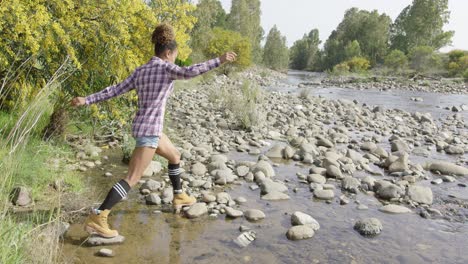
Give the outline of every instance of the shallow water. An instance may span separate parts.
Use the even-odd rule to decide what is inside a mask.
[[[136,188],[130,193],[130,198],[115,207],[109,223],[127,238],[121,245],[104,246],[113,249],[117,256],[112,259],[93,256],[101,247],[88,247],[81,245],[86,236],[80,224],[72,224],[63,245],[65,258],[71,263],[468,263],[468,224],[466,222],[451,222],[441,219],[436,220],[424,219],[415,213],[394,216],[377,211],[382,204],[372,196],[361,193],[351,198],[350,204],[340,205],[337,199],[330,203],[314,200],[307,184],[298,183],[296,172],[308,173],[308,167],[292,161],[279,163],[279,166],[274,167],[278,179],[288,182],[290,201],[267,202],[260,199],[260,190],[251,191],[249,188],[252,183],[243,182],[242,185],[233,185],[225,190],[234,198],[244,196],[249,201],[239,207],[241,211],[253,208],[265,211],[266,219],[252,224],[243,218],[232,220],[220,215],[218,219],[211,219],[208,216],[193,221],[171,213],[154,213],[154,210],[160,210],[160,206],[148,206],[142,202]],[[120,154],[117,152],[110,153],[110,161],[103,164],[104,170],[96,170],[88,173],[87,178],[95,188],[96,201],[100,201],[112,184],[125,175],[126,167],[119,162]],[[298,210],[311,215],[320,223],[321,227],[310,240],[290,241],[284,236],[290,226],[290,214]],[[381,220],[384,229],[381,234],[372,238],[363,237],[353,230],[353,225],[358,218],[375,217]],[[468,189],[457,186],[457,182],[431,186],[435,195],[434,209],[444,206],[439,198],[446,198],[450,193],[464,200],[468,199]],[[247,225],[257,232],[257,239],[248,248],[240,249],[231,241],[239,235],[239,225]],[[314,89],[313,94],[321,93],[324,97],[354,99],[354,98],[345,98],[358,92],[344,89]],[[256,157],[245,153],[230,152],[228,157],[236,160],[256,160]],[[414,110],[416,102],[390,102],[382,99],[383,105],[390,108],[394,107],[390,105],[406,104]],[[376,105],[380,99],[362,96],[361,92],[372,92],[368,90],[359,91],[359,102],[365,102],[367,99]],[[369,207],[369,210],[356,210],[355,199]],[[111,171],[115,176],[109,178],[102,176],[103,171]],[[434,152],[432,158],[449,158],[448,156]],[[418,162],[424,162],[426,158],[410,156]],[[373,96],[397,96],[380,92]],[[427,108],[435,111],[447,111],[429,106]],[[341,196],[340,189],[335,190],[335,197]],[[467,178],[459,178],[457,181],[467,183]],[[423,97],[428,105],[431,101],[420,95],[410,95]],[[357,177],[364,177],[363,172],[357,173]],[[417,184],[430,185],[428,181]],[[221,191],[221,188],[215,188],[213,192]],[[467,208],[462,210],[467,216]],[[292,190],[297,187],[297,193]],[[159,176],[154,179],[161,180]]]

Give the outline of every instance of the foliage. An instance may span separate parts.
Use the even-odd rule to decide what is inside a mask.
[[[370,62],[366,58],[360,57],[354,57],[347,61],[346,62],[347,66],[348,65],[350,71],[352,72],[356,72],[361,73],[367,70],[370,66]]]
[[[205,50],[205,55],[209,57],[220,56],[218,55],[230,51],[234,51],[238,56],[236,60],[232,65],[242,70],[252,64],[251,53],[251,48],[249,40],[237,32],[226,30],[219,28],[215,28],[207,42]],[[225,67],[229,65],[225,65]]]
[[[433,48],[429,46],[420,46],[412,49],[409,55],[411,68],[419,72],[426,73],[433,72],[437,70],[441,67],[441,62],[442,64],[441,57],[435,53]]]
[[[267,38],[264,49],[263,58],[263,63],[268,67],[275,70],[288,69],[289,59],[288,49],[286,45],[286,39],[277,28],[276,24],[270,31]]]
[[[84,96],[104,88],[125,78],[138,66],[146,62],[153,53],[153,48],[149,40],[153,29],[159,22],[169,22],[174,26],[179,47],[179,58],[184,61],[192,51],[188,46],[189,32],[196,20],[191,14],[195,6],[184,0],[154,0],[146,3],[140,0],[129,0],[121,1],[111,0],[99,1],[83,0],[78,4],[74,1],[45,1],[41,0],[23,1],[6,0],[0,6],[0,27],[3,36],[0,40],[0,76],[3,84],[0,88],[0,104],[3,109],[10,110],[20,106],[25,106],[31,100],[53,75],[58,68],[63,66],[66,82],[62,83],[50,98],[54,107],[54,112],[63,111],[64,102],[68,101],[72,96]],[[123,105],[135,107],[137,94],[133,93],[123,99],[113,100],[92,108],[93,117],[98,120],[106,118],[118,120],[124,124],[129,118],[129,113],[121,111]],[[67,60],[66,66],[61,64]]]
[[[458,50],[454,50],[448,53],[448,55],[449,59],[447,63],[447,68],[449,75],[449,76],[453,77],[458,76],[462,76],[468,68],[468,51]]]
[[[397,72],[408,67],[408,59],[407,57],[402,51],[398,50],[393,50],[385,57],[384,64],[385,66],[393,70],[393,71]]]
[[[261,19],[260,0],[232,0],[231,9],[229,14],[227,18],[227,28],[233,31],[239,32],[242,36],[247,38],[250,42],[251,48],[251,55],[253,62],[260,63],[262,59],[262,53],[261,42],[263,38],[264,31],[260,23]]]
[[[201,61],[206,59],[203,55],[203,50],[205,46],[207,38],[209,38],[209,35],[212,29],[216,27],[225,28],[226,24],[227,15],[222,6],[220,0],[201,0],[197,5],[196,9],[193,11],[193,15],[197,20],[190,34],[191,38],[190,45],[193,50],[191,57],[196,61]]]
[[[364,10],[360,10],[356,8],[352,8],[347,10],[342,21],[338,26],[331,34],[324,46],[324,68],[329,69],[338,64],[355,56],[362,56],[368,58],[372,64],[382,61],[387,52],[388,48],[389,31],[391,20],[386,14],[380,14],[375,10],[371,12]]]
[[[448,0],[413,0],[412,4],[406,7],[399,15],[391,27],[391,37],[392,49],[398,49],[408,54],[413,49],[419,46],[428,46],[436,50],[437,50],[449,44],[454,34],[454,31],[444,31],[443,29],[444,25],[448,23],[450,14],[448,10]]]
[[[349,72],[350,70],[350,69],[349,65],[345,62],[338,64],[333,67],[333,69],[332,73],[338,75],[344,74]]]
[[[319,68],[320,57],[319,46],[321,42],[319,38],[319,33],[318,29],[312,29],[309,33],[304,35],[302,39],[295,41],[293,45],[290,50],[290,67],[294,69],[301,70],[314,70]]]

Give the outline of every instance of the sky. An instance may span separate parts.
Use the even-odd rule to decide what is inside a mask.
[[[332,32],[342,20],[346,10],[352,7],[356,7],[360,9],[371,10],[377,9],[381,13],[386,13],[394,20],[407,5],[411,4],[412,0],[261,0],[262,18],[262,26],[265,31],[265,37],[269,30],[276,24],[279,29],[287,39],[288,46],[290,46],[308,32],[314,28],[318,28],[320,33],[320,38],[323,44]],[[455,30],[455,35],[452,39],[452,46],[446,47],[441,50],[445,52],[454,49],[463,49],[468,50],[468,0],[449,0],[449,10],[451,11],[450,22],[445,26],[445,30]],[[229,13],[231,0],[221,0],[223,6]]]

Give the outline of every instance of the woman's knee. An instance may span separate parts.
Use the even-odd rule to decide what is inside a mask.
[[[179,164],[181,159],[181,154],[178,150],[174,150],[174,151],[171,156],[168,160],[169,163],[172,164]]]

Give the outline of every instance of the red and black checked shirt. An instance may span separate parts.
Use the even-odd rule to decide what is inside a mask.
[[[220,66],[221,63],[219,58],[214,59],[187,67],[180,67],[172,63],[163,60],[155,56],[147,63],[137,68],[127,79],[120,83],[106,88],[99,92],[90,95],[86,97],[85,102],[88,105],[112,98],[127,92],[135,88],[138,95],[138,110],[133,121],[132,130],[133,137],[152,136],[161,136],[166,102],[173,89],[174,80],[181,79],[190,79],[206,72]]]

